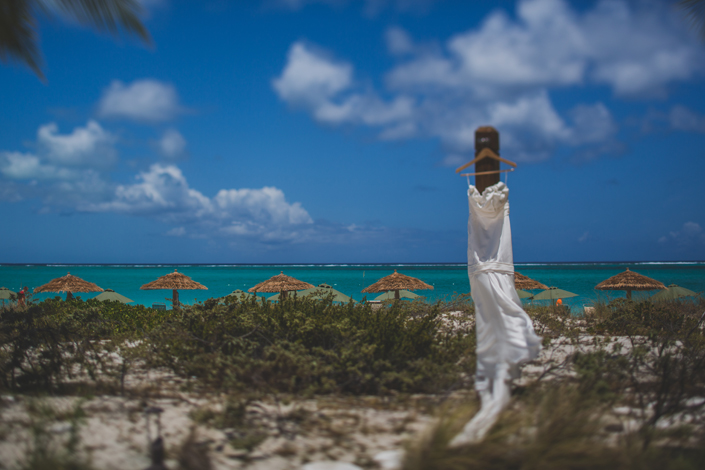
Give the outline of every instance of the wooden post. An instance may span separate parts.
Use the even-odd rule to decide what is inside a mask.
[[[179,297],[178,290],[174,289],[173,290],[172,305],[172,309],[178,309],[180,308],[179,301]]]
[[[475,156],[477,157],[481,150],[488,147],[499,156],[499,134],[497,130],[489,126],[478,127],[475,133]],[[475,175],[475,186],[481,194],[484,189],[497,183],[500,181],[500,173],[495,174],[481,175]],[[475,163],[475,172],[496,171],[500,170],[500,162],[492,158],[485,158]]]

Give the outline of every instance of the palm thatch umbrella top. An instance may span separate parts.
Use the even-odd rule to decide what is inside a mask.
[[[57,292],[55,293],[68,292],[72,293],[79,292],[101,292],[104,290],[93,283],[88,282],[67,272],[67,275],[52,280],[48,283],[34,289],[34,293],[47,292]]]
[[[549,288],[547,286],[526,276],[516,272],[514,274],[515,289],[533,290],[540,289],[544,290]]]
[[[194,281],[189,277],[181,273],[178,273],[176,268],[173,273],[170,273],[140,287],[141,290],[156,290],[160,289],[183,290],[194,290],[196,289],[207,290],[207,287],[199,283]]]
[[[172,304],[173,308],[179,308],[179,303],[178,290],[194,290],[196,289],[207,290],[207,287],[193,280],[189,277],[181,273],[178,273],[176,268],[173,273],[167,274],[149,283],[145,284],[140,287],[141,290],[149,290],[170,289],[173,291],[172,298]]]
[[[399,273],[395,269],[394,273],[382,278],[375,283],[362,290],[363,293],[374,293],[391,291],[395,291],[395,299],[399,299],[399,290],[405,290],[409,291],[418,290],[434,289],[434,287],[416,278]]]
[[[88,282],[67,272],[67,275],[52,280],[48,283],[35,288],[33,293],[50,292],[60,293],[65,292],[67,293],[67,300],[72,298],[72,294],[78,292],[84,293],[91,292],[103,292],[103,289],[93,283]]]
[[[631,291],[645,291],[665,289],[666,287],[663,283],[632,271],[627,268],[626,271],[611,277],[597,285],[594,289],[603,290],[625,290],[627,293],[627,298],[631,299]]]
[[[247,290],[253,293],[259,292],[266,293],[279,293],[292,291],[296,291],[313,288],[315,286],[287,275],[283,275],[283,271],[278,275],[276,275],[267,280],[262,282]]]

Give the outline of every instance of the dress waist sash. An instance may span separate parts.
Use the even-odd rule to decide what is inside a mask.
[[[510,274],[514,274],[514,265],[510,263],[496,262],[483,262],[470,265],[468,265],[468,275],[473,276],[476,274],[483,272],[497,272]]]

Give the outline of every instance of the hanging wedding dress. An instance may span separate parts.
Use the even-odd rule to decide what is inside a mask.
[[[468,273],[476,318],[477,352],[476,388],[481,398],[482,405],[480,410],[450,445],[456,446],[479,441],[494,423],[499,414],[510,400],[509,381],[519,377],[519,365],[536,358],[540,350],[541,340],[535,333],[530,319],[523,309],[514,285],[514,271],[508,198],[508,188],[501,182],[486,188],[481,195],[474,186],[470,186],[468,192],[470,211],[468,226]]]

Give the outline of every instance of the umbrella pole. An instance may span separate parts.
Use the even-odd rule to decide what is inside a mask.
[[[73,298],[72,292],[67,292],[67,294],[66,301],[74,299]]]
[[[631,290],[627,290],[626,293],[626,295],[627,299],[631,300],[632,298]]]
[[[395,291],[395,300],[399,300],[400,298],[399,290],[397,288]]]
[[[180,308],[179,301],[179,297],[178,290],[174,289],[173,288],[172,307],[174,309],[178,309]]]

